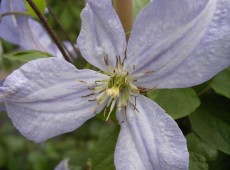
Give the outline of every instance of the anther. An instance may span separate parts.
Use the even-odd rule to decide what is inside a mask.
[[[126,54],[124,58],[123,59],[123,60],[121,64],[124,65],[124,61],[127,59],[127,55]]]
[[[96,99],[89,99],[91,100],[87,100],[90,102],[96,101]]]
[[[116,67],[118,67],[119,61],[117,60],[119,60],[117,55],[116,57]]]
[[[97,93],[93,93],[83,96],[80,97],[89,97],[96,94]]]
[[[75,80],[82,83],[86,83],[87,85],[87,82],[82,80]]]
[[[107,66],[109,65],[108,60],[108,55],[105,55],[104,57],[104,61]]]

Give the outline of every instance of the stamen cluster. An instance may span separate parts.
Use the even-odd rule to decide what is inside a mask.
[[[139,92],[138,88],[134,85],[132,84],[132,80],[133,80],[129,75],[128,73],[116,68],[110,73],[106,74],[111,78],[104,80],[94,82],[97,86],[93,88],[90,89],[94,91],[94,92],[88,95],[81,97],[89,97],[92,95],[98,94],[98,96],[94,99],[88,101],[97,101],[97,106],[93,109],[92,113],[96,112],[99,106],[103,104],[103,103],[106,105],[104,111],[104,117],[108,120],[111,114],[115,107],[116,104],[118,109],[119,108],[126,107],[130,98],[131,93],[137,93]]]
[[[131,88],[129,79],[128,74],[123,74],[114,72],[113,75],[110,75],[110,79],[104,84],[106,84],[105,88],[98,97],[97,100],[98,101],[102,103],[102,102],[107,101],[107,102],[106,106],[104,110],[104,118],[105,116],[107,121],[108,120],[117,102],[119,101],[120,105],[120,106],[117,105],[117,107],[123,107],[121,106],[126,106],[129,99]]]

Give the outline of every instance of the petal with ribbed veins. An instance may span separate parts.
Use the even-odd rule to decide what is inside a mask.
[[[7,77],[2,87],[0,87],[0,97],[5,103],[8,114],[16,128],[26,137],[31,140],[38,142],[41,142],[57,135],[72,131],[82,125],[87,120],[93,117],[101,108],[94,99],[98,96],[98,94],[94,94],[91,88],[96,87],[95,81],[107,79],[107,76],[90,70],[78,70],[72,65],[61,59],[53,58],[47,58],[45,59],[40,59],[32,61],[24,65]],[[90,97],[83,97],[92,94]]]
[[[161,28],[166,34],[160,34],[160,39],[154,43],[155,39],[146,39],[146,45],[141,45],[145,49],[138,52],[138,49],[131,37],[127,53],[127,59],[125,63],[125,68],[130,70],[130,69],[135,68],[133,75],[143,74],[147,72],[153,73],[142,77],[140,75],[137,79],[136,86],[147,88],[168,88],[189,87],[206,81],[220,71],[228,66],[230,61],[229,54],[229,24],[228,19],[229,3],[225,0],[220,1],[212,0],[195,2],[197,1],[185,1],[181,2],[182,7],[187,6],[191,7],[185,9],[192,12],[185,12],[184,17],[179,17],[181,12],[178,12],[176,4],[179,4],[181,0],[177,0],[172,2],[169,12],[163,15],[166,19],[170,18],[174,21],[174,18],[178,19],[178,22],[174,22],[175,27],[171,21],[171,27],[173,31],[169,32],[165,31],[164,26],[168,24],[167,22],[152,27],[153,30]],[[162,17],[159,10],[155,10],[155,13],[150,11],[150,9],[154,9],[154,5],[170,5],[169,2],[155,0],[143,10],[140,17],[147,16],[151,14],[155,14],[156,20]],[[135,27],[134,25],[133,39],[138,40],[135,31]],[[170,14],[173,10],[175,14],[173,18]],[[138,19],[135,21],[140,23],[145,21]],[[139,54],[137,58],[130,53]],[[196,13],[193,11],[199,11]],[[134,41],[138,44],[139,42]],[[134,50],[129,50],[130,48]]]
[[[11,15],[7,16],[3,16],[5,17],[1,18],[0,27],[0,37],[7,41],[8,41],[16,45],[19,45],[19,40],[18,27],[17,20],[15,15]],[[1,4],[0,5],[0,13],[12,12],[15,11],[20,12],[25,11],[25,9],[24,2],[21,0],[2,0]]]
[[[48,47],[52,44],[53,44],[50,38],[50,37],[45,30],[41,25],[41,24],[34,20],[28,17],[24,16],[20,16],[19,18],[18,16],[18,21],[19,29],[18,27],[20,39],[20,46],[22,49],[29,50],[38,50],[46,52],[49,52]]]
[[[78,38],[77,43],[81,52],[83,56],[88,62],[101,69],[108,72],[107,64],[113,67],[116,65],[117,57],[120,57],[121,61],[124,57],[124,53],[126,48],[126,43],[125,34],[122,26],[120,22],[118,17],[115,12],[112,5],[111,0],[87,0],[86,6],[81,14],[82,22],[82,26],[81,31]]]
[[[138,95],[135,100],[133,96],[132,98],[131,104],[127,105],[126,113],[124,109],[117,113],[118,118],[121,126],[121,131],[118,140],[115,153],[115,164],[117,170],[154,170],[188,170],[189,156],[187,149],[185,137],[183,135],[175,121],[162,109],[155,103],[151,100],[143,96]]]
[[[160,75],[160,74],[152,79],[147,77],[140,79],[141,85],[150,85],[155,83],[156,87],[161,88],[182,88],[194,86],[202,83],[208,80],[222,70],[229,66],[230,66],[230,20],[230,0],[218,0],[214,16],[205,34],[199,43],[189,56],[181,63],[165,74]]]

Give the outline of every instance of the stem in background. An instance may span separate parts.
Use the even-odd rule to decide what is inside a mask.
[[[59,27],[63,33],[66,39],[70,42],[73,49],[75,53],[79,55],[79,51],[78,50],[74,44],[71,40],[67,33],[63,27],[60,21],[54,13],[52,9],[48,3],[47,0],[46,1],[47,7],[49,11],[49,12],[53,18],[56,22]]]
[[[126,37],[127,41],[128,41],[133,24],[132,9],[132,0],[114,0],[114,7],[120,19],[124,29],[126,33]]]
[[[0,21],[1,23],[1,19],[6,16],[11,15],[30,15],[26,12],[12,11],[13,12],[9,12],[1,13],[0,16]]]
[[[207,86],[207,87],[203,89],[203,90],[198,93],[198,96],[200,96],[204,94],[206,92],[212,88],[209,86]]]
[[[70,57],[73,61],[74,58],[72,54],[67,48],[64,43],[65,42],[60,42],[62,43],[62,47],[64,48],[66,52],[69,56],[69,59]],[[52,10],[51,9],[47,1],[46,0],[48,11],[49,9],[49,14],[51,14],[51,16],[55,19],[56,22],[56,18],[56,17]],[[59,26],[59,22],[58,25],[59,27],[61,27],[63,26],[60,26],[61,24]],[[54,18],[54,17],[55,17],[55,18]]]
[[[43,24],[46,29],[53,40],[59,49],[66,61],[71,62],[64,49],[62,46],[62,45],[58,38],[52,29],[49,25],[48,21],[46,19],[43,15],[39,10],[35,4],[34,4],[33,0],[26,0],[31,7],[34,11]]]

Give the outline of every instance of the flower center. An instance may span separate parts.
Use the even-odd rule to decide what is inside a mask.
[[[113,97],[111,98],[115,98],[119,96],[120,92],[126,89],[129,89],[129,83],[127,77],[127,75],[125,74],[118,74],[111,76],[109,81],[108,82],[107,86],[109,87],[106,89],[106,93],[107,95]]]
[[[107,95],[112,97],[115,98],[119,96],[119,93],[120,91],[118,87],[114,87],[107,89],[106,92]]]
[[[103,103],[105,104],[104,112],[104,117],[108,120],[111,114],[115,107],[118,109],[125,108],[128,104],[129,101],[132,104],[132,102],[128,100],[130,100],[130,95],[132,95],[136,93],[139,93],[139,89],[133,84],[133,78],[129,76],[130,75],[126,72],[121,70],[115,70],[107,74],[110,78],[105,80],[96,81],[95,84],[99,85],[93,88],[89,88],[95,92],[81,97],[90,97],[93,95],[97,95],[96,99],[91,99],[87,101],[95,101],[98,103],[92,111],[92,113],[96,112],[99,106]],[[134,108],[136,104],[133,104]]]

